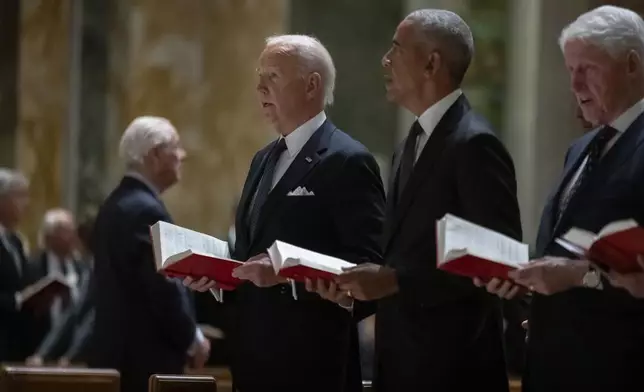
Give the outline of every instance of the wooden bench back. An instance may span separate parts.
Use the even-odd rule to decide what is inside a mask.
[[[217,386],[215,378],[211,376],[181,375],[152,375],[149,380],[149,392],[217,392]]]
[[[109,369],[63,368],[8,366],[2,368],[0,375],[0,392],[89,392],[120,392],[120,376],[117,370]]]

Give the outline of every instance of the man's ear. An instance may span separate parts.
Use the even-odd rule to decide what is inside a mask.
[[[317,72],[313,72],[308,76],[306,86],[306,92],[308,97],[311,98],[315,97],[317,91],[322,88],[322,82],[321,75]]]
[[[428,76],[434,76],[443,65],[442,57],[440,53],[436,51],[432,51],[427,57],[427,62],[425,67],[425,71]]]

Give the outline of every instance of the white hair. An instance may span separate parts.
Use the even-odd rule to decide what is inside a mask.
[[[581,15],[574,21],[563,29],[559,38],[559,44],[562,51],[566,43],[571,40],[581,40],[592,44],[604,50],[614,58],[629,51],[634,50],[644,60],[644,22],[638,14],[630,10],[619,7],[606,5],[594,9]]]
[[[45,211],[38,235],[38,242],[40,247],[45,247],[45,238],[53,233],[57,229],[67,224],[74,226],[75,222],[73,215],[70,211],[60,208],[56,208]]]
[[[266,38],[266,46],[276,46],[286,53],[294,55],[300,60],[301,72],[318,72],[321,77],[324,89],[324,105],[333,105],[336,74],[336,70],[331,55],[321,42],[317,39],[313,37],[305,35],[278,35]]]
[[[29,183],[27,179],[23,174],[18,171],[12,169],[0,167],[0,196],[4,196],[15,190],[20,188],[24,188],[28,187]]]
[[[176,134],[176,129],[168,119],[162,117],[150,116],[141,116],[134,119],[125,130],[120,141],[119,150],[119,154],[128,166],[142,164],[144,158],[150,151],[156,147],[172,141]]]
[[[404,19],[412,22],[415,27],[419,30],[426,43],[434,43],[440,46],[443,58],[447,65],[453,80],[458,85],[460,85],[468,69],[474,54],[474,40],[470,28],[462,18],[457,14],[451,11],[436,9],[421,9],[411,13]]]

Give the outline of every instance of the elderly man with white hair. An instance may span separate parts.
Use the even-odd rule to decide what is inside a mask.
[[[29,199],[29,183],[25,176],[19,172],[8,168],[0,168],[0,361],[23,361],[29,353],[28,314],[22,310],[22,300],[19,292],[28,284],[27,262],[24,244],[16,230],[24,215]]]
[[[107,198],[101,207],[96,220],[94,232],[95,279],[94,283],[95,317],[93,346],[88,363],[92,366],[118,369],[121,375],[121,391],[141,392],[147,390],[148,377],[153,373],[178,374],[183,372],[187,357],[191,356],[196,367],[202,367],[209,353],[209,343],[196,327],[194,309],[190,293],[178,282],[164,277],[156,271],[149,227],[159,221],[172,222],[171,218],[160,198],[161,194],[179,180],[181,163],[185,154],[174,126],[165,118],[145,116],[134,119],[123,134],[120,145],[120,154],[128,170],[121,182]]]
[[[591,263],[570,253],[555,241],[574,226],[595,233],[614,221],[633,219],[644,226],[644,20],[633,11],[613,6],[602,6],[580,16],[562,31],[559,41],[571,80],[571,88],[584,115],[596,128],[574,142],[566,154],[562,177],[547,202],[543,214],[536,244],[537,259],[512,275],[513,280],[533,290],[529,328],[527,365],[524,377],[524,390],[534,392],[560,392],[567,391],[602,392],[642,390],[642,370],[644,366],[644,300],[635,298],[620,286],[643,282],[641,272],[630,277],[610,271],[607,277]],[[487,288],[502,295],[508,292],[509,283]]]
[[[365,147],[337,128],[326,116],[324,107],[332,103],[336,71],[330,54],[318,40],[301,34],[269,37],[259,59],[257,92],[263,113],[278,134],[276,139],[256,154],[252,161],[237,211],[236,222],[236,244],[232,257],[247,262],[233,273],[248,282],[236,289],[234,301],[237,306],[232,326],[226,336],[231,339],[232,370],[234,386],[241,392],[268,391],[339,391],[361,391],[356,325],[351,311],[307,291],[300,283],[291,285],[275,275],[265,251],[276,239],[352,262],[380,258],[380,239],[384,210],[384,193],[377,162]],[[213,287],[213,282],[186,282],[196,289],[203,290]],[[350,308],[350,299],[342,305]]]
[[[75,304],[80,298],[80,291],[81,279],[85,274],[86,267],[80,263],[78,252],[78,240],[76,230],[76,220],[70,211],[60,208],[55,208],[47,211],[44,215],[40,231],[40,245],[41,251],[31,259],[30,268],[30,280],[35,282],[47,276],[56,276],[65,280],[68,284],[70,289],[68,298],[61,294],[51,297],[46,305],[49,307],[49,311],[38,314],[32,327],[34,349],[41,343],[51,328],[59,322],[68,307]],[[63,354],[68,341],[64,340],[53,351],[50,355],[57,357]],[[27,362],[35,365],[39,364],[38,356],[31,356]]]

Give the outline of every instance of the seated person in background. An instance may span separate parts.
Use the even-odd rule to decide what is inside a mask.
[[[93,262],[93,256],[89,247],[95,217],[91,216],[78,225],[77,234],[80,241],[79,247],[80,258],[85,266],[80,277],[79,288],[79,301],[65,311],[58,322],[54,324],[33,355],[27,359],[27,364],[31,366],[41,366],[45,360],[56,360],[59,366],[67,366],[72,362],[83,362],[86,357],[86,352],[94,320],[93,302],[91,296],[91,284],[90,280]]]
[[[51,209],[45,213],[40,232],[40,243],[42,251],[35,256],[29,267],[30,282],[36,282],[47,276],[60,276],[67,282],[71,289],[69,298],[62,296],[55,297],[43,312],[34,316],[34,320],[31,326],[31,342],[30,351],[32,352],[40,345],[47,334],[53,326],[60,322],[65,311],[80,301],[80,281],[84,270],[79,261],[80,257],[76,251],[78,243],[75,220],[71,212],[63,209]],[[62,355],[65,344],[57,350],[58,355]]]

